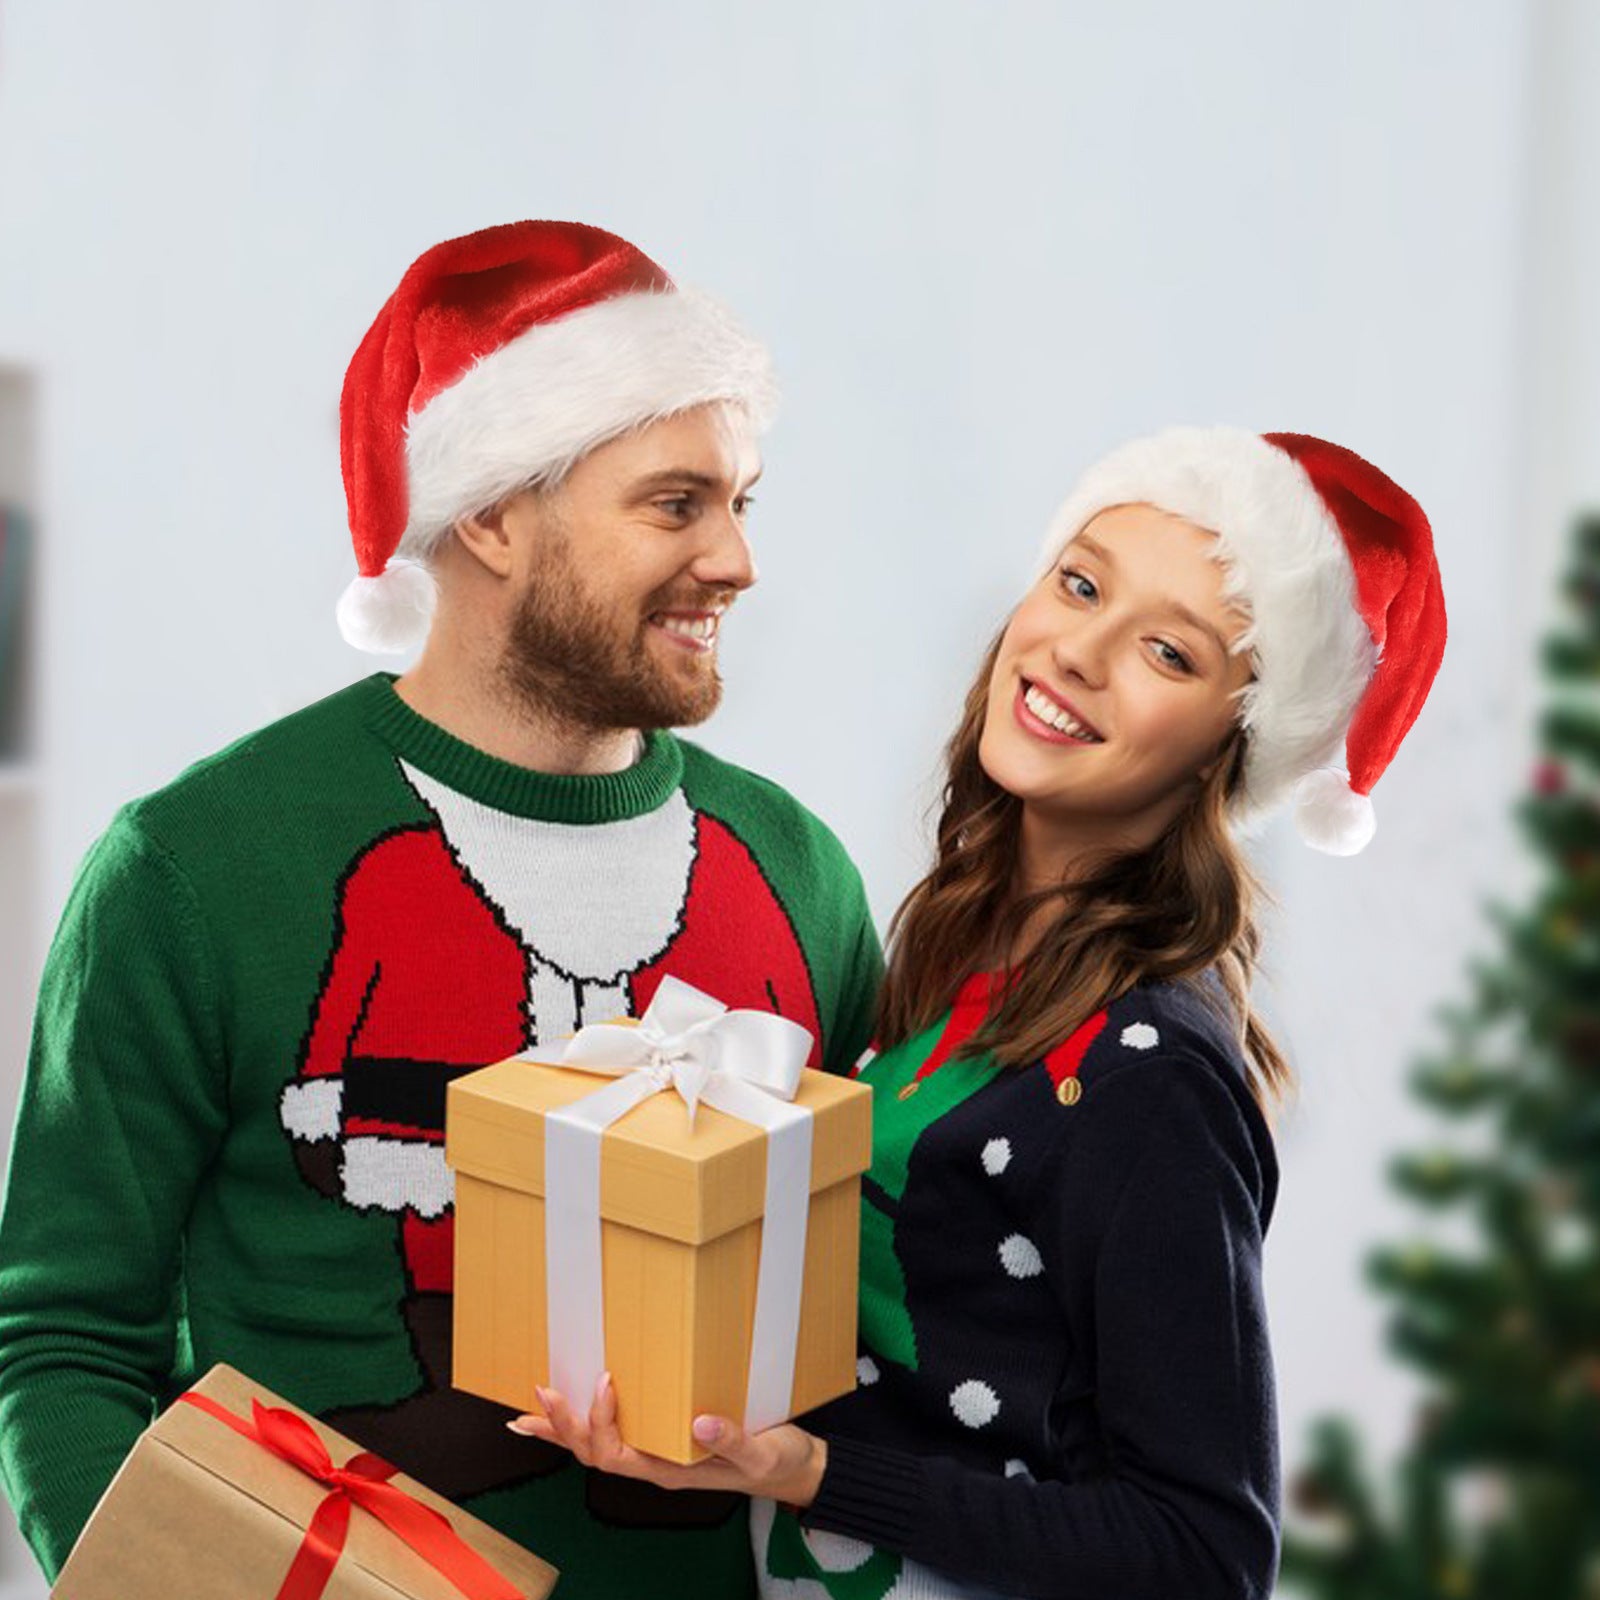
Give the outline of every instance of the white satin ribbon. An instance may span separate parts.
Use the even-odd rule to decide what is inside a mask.
[[[700,1102],[764,1129],[768,1137],[764,1210],[744,1426],[755,1431],[787,1418],[796,1356],[810,1186],[813,1114],[792,1102],[813,1043],[808,1029],[770,1012],[734,1010],[681,980],[666,976],[638,1025],[598,1024],[583,1027],[567,1044],[559,1065],[618,1079],[545,1117],[547,1316],[551,1382],[579,1411],[586,1410],[605,1365],[600,1209],[601,1137],[605,1128],[648,1097],[672,1088],[685,1101],[691,1126]]]

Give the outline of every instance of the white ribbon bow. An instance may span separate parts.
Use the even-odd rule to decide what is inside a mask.
[[[740,1116],[739,1104],[749,1104],[741,1089],[746,1083],[789,1102],[793,1099],[812,1046],[811,1032],[795,1022],[770,1012],[730,1009],[695,987],[669,975],[664,977],[649,1007],[637,1024],[600,1023],[584,1027],[567,1043],[561,1065],[613,1076],[643,1074],[644,1082],[633,1081],[617,1098],[633,1105],[664,1089],[674,1088],[688,1107],[691,1126],[700,1100]]]
[[[588,1404],[605,1364],[600,1215],[600,1143],[604,1129],[649,1096],[673,1088],[687,1106],[690,1125],[701,1102],[767,1130],[768,1140],[765,1202],[744,1426],[754,1431],[787,1418],[797,1343],[811,1172],[812,1116],[808,1109],[791,1104],[813,1044],[809,1030],[774,1013],[729,1009],[713,997],[668,975],[637,1025],[597,1024],[584,1027],[567,1043],[560,1065],[619,1080],[545,1115],[547,1305],[551,1384],[581,1410]]]

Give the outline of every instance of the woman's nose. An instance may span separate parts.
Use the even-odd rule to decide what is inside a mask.
[[[1109,631],[1099,618],[1082,618],[1074,621],[1073,625],[1058,632],[1051,644],[1052,663],[1062,675],[1076,677],[1092,686],[1099,686],[1105,678],[1107,654],[1110,646]]]

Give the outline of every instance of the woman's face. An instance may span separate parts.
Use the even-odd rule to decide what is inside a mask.
[[[1237,695],[1252,675],[1248,655],[1231,653],[1248,619],[1222,600],[1223,567],[1211,556],[1215,538],[1192,523],[1142,503],[1105,510],[1090,521],[1019,605],[1002,638],[990,684],[978,759],[992,780],[1023,801],[1026,821],[1078,844],[1116,843],[1139,847],[1158,838],[1193,793],[1237,716]]]

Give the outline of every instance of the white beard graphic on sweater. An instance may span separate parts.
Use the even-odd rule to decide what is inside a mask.
[[[503,918],[526,952],[530,1025],[525,1048],[563,1038],[585,1024],[629,1014],[628,977],[661,956],[681,927],[695,858],[695,815],[679,789],[663,805],[641,816],[610,823],[568,824],[519,817],[470,799],[401,760],[403,776],[436,817],[452,853]]]

